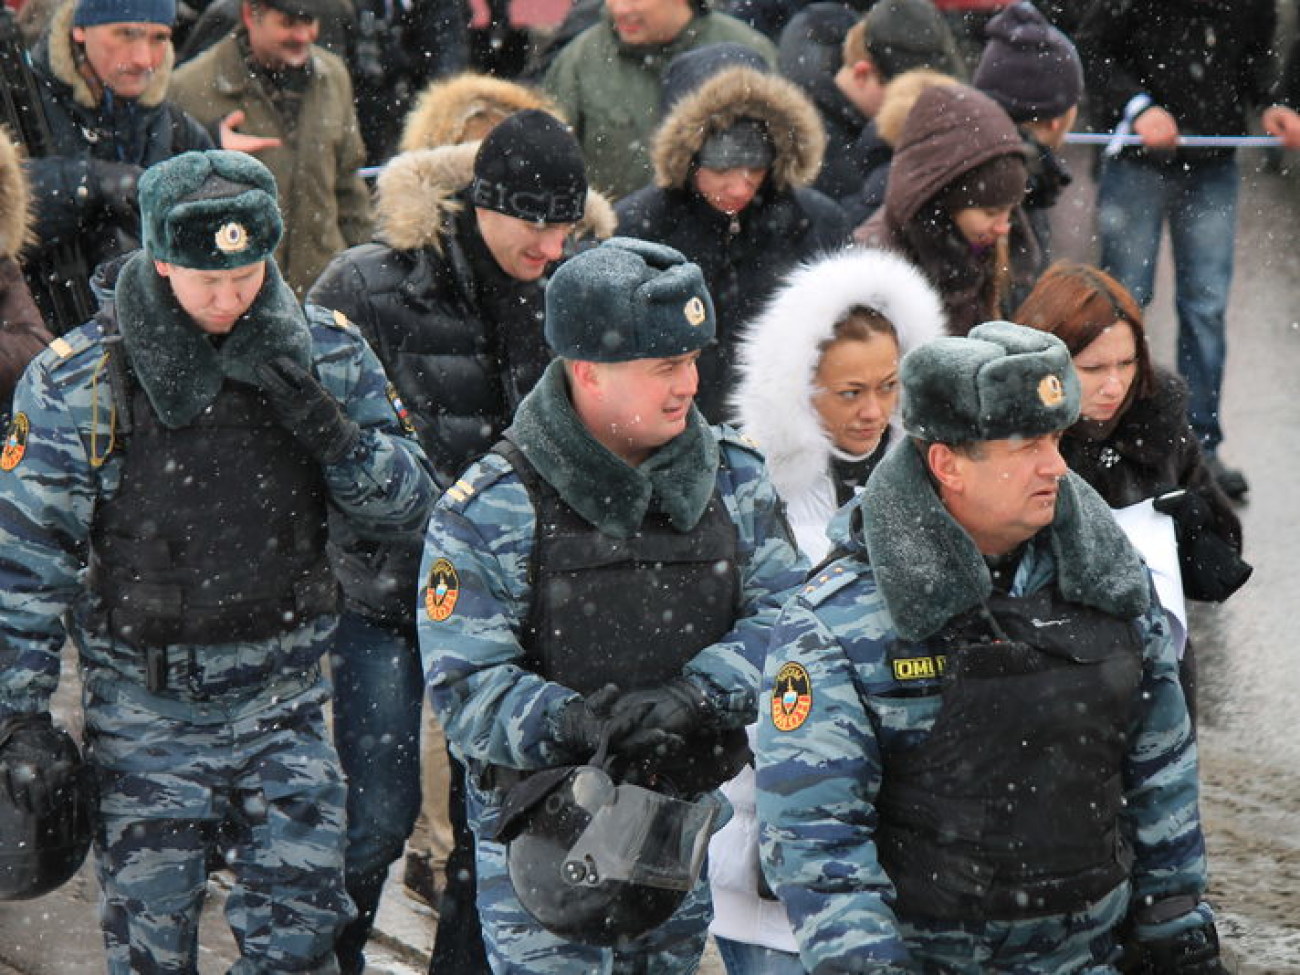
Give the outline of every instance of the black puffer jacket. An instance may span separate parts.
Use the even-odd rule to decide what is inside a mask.
[[[819,172],[824,136],[815,108],[790,81],[741,66],[722,70],[675,104],[658,131],[654,147],[655,183],[623,199],[616,206],[619,234],[663,243],[676,248],[701,267],[717,311],[717,344],[706,349],[700,360],[700,383],[696,403],[711,423],[726,419],[726,398],[735,381],[732,361],[739,328],[756,314],[787,272],[802,261],[846,245],[851,229],[838,204],[808,186]],[[763,121],[776,153],[765,182],[752,202],[733,219],[714,208],[692,188],[696,155],[707,138],[746,117]]]
[[[308,294],[307,301],[346,314],[371,344],[408,410],[428,459],[443,487],[451,485],[464,468],[495,443],[522,397],[529,392],[550,361],[542,333],[544,281],[525,283],[507,276],[491,256],[461,192],[470,184],[477,143],[407,152],[394,158],[380,176],[376,201],[379,240],[348,249],[333,260]],[[350,607],[373,618],[401,620],[409,615],[409,598],[414,589],[421,539],[381,543],[352,538],[341,541],[334,561]],[[589,198],[585,225],[596,234],[609,236],[614,218],[606,200]]]
[[[213,148],[209,135],[195,120],[165,98],[171,67],[171,54],[138,100],[98,99],[78,72],[71,23],[75,4],[69,1],[56,11],[46,33],[33,51],[32,62],[53,141],[44,154],[27,162],[36,212],[35,234],[40,242],[27,259],[25,269],[33,295],[52,328],[60,333],[82,323],[49,321],[50,303],[43,282],[51,272],[51,246],[79,240],[87,261],[87,275],[98,263],[139,247],[139,226],[133,176],[141,170],[184,151]],[[97,163],[126,164],[134,169],[117,170],[126,179],[107,179]]]

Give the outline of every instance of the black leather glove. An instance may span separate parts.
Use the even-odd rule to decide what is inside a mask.
[[[1166,939],[1140,942],[1139,950],[1140,963],[1136,970],[1143,975],[1229,975],[1221,959],[1217,931],[1213,923],[1207,923]]]
[[[1178,488],[1157,495],[1153,501],[1154,510],[1168,515],[1174,520],[1176,533],[1180,545],[1190,540],[1207,526],[1211,521],[1212,513],[1209,503],[1199,494],[1192,490]]]
[[[331,464],[340,460],[350,452],[360,439],[360,426],[348,416],[340,404],[313,376],[290,359],[281,357],[258,365],[256,369],[257,379],[279,420],[317,460],[324,464]]]
[[[1215,531],[1212,505],[1206,498],[1193,490],[1176,489],[1153,498],[1154,510],[1170,515],[1174,523],[1184,594],[1190,599],[1216,602],[1224,600],[1242,586],[1252,574],[1254,568],[1241,558],[1236,546]]]
[[[688,678],[676,678],[659,687],[629,692],[618,699],[612,710],[612,718],[624,732],[620,738],[618,752],[625,754],[635,754],[670,749],[692,734],[704,731],[712,725],[714,714],[702,689]]]
[[[88,180],[88,190],[101,206],[119,219],[138,220],[139,207],[137,185],[142,168],[132,164],[113,161],[91,159],[87,162]]]
[[[66,768],[59,766],[69,764],[66,736],[55,728],[49,713],[15,715],[0,723],[0,787],[13,803],[33,813],[40,813],[51,807],[54,797],[51,783],[64,781]]]
[[[610,708],[619,695],[619,688],[611,683],[585,697],[576,699],[565,706],[558,718],[557,738],[563,747],[584,758],[595,753],[605,735],[609,724]]]

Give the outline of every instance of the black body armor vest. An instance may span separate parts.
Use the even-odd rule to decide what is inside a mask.
[[[136,645],[201,644],[263,639],[290,631],[312,617],[337,611],[337,586],[326,559],[326,491],[320,466],[277,421],[259,390],[228,380],[209,408],[184,429],[169,429],[160,423],[141,387],[120,367],[114,375],[116,401],[129,409],[129,425],[121,443],[121,490],[97,507],[91,534],[89,585],[106,606],[108,627],[115,637]]]
[[[941,711],[928,737],[918,745],[885,754],[886,776],[877,803],[881,821],[877,836],[879,857],[897,890],[897,908],[903,916],[978,921],[1020,919],[1083,909],[1120,884],[1128,874],[1132,853],[1119,825],[1123,796],[1122,768],[1142,674],[1141,646],[1133,623],[1063,599],[1051,588],[1021,599],[995,595],[987,603],[995,624],[980,609],[955,619],[926,650],[945,657],[947,674]],[[899,656],[916,655],[916,646],[898,645]]]
[[[740,583],[737,565],[737,531],[716,489],[700,522],[688,534],[677,530],[662,513],[650,511],[637,534],[624,540],[606,535],[575,512],[537,472],[514,445],[505,440],[494,449],[509,460],[527,488],[535,508],[537,530],[530,574],[531,605],[520,635],[530,670],[586,695],[612,682],[625,691],[657,686],[682,675],[684,664],[732,630],[740,603]],[[705,792],[730,777],[749,754],[744,730],[719,731],[703,729],[680,750],[641,774],[660,773],[683,793]],[[732,771],[719,778],[724,766]]]

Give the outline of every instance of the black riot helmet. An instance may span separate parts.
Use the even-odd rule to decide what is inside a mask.
[[[690,802],[630,783],[616,784],[600,766],[588,765],[553,769],[534,774],[515,787],[507,797],[496,839],[506,843],[509,878],[522,905],[546,930],[567,940],[598,946],[611,946],[639,937],[670,919],[697,881],[720,804],[712,797]]]
[[[70,734],[52,725],[48,715],[21,715],[0,723],[0,901],[36,898],[61,886],[77,872],[86,857],[92,839],[92,779]],[[39,789],[21,781],[23,776],[39,780]]]

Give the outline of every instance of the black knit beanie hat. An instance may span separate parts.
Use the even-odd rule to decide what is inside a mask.
[[[550,113],[538,110],[526,110],[515,113],[495,127],[483,141],[476,155],[470,193],[472,205],[537,223],[574,223],[583,218],[588,187],[584,162],[578,142],[570,129]]]
[[[1057,29],[1027,0],[1023,0],[1006,8],[986,25],[987,42],[973,78],[973,84],[1000,104],[1016,123],[1050,120],[1064,114],[1080,102],[1084,85],[1081,61],[1073,43]]]

